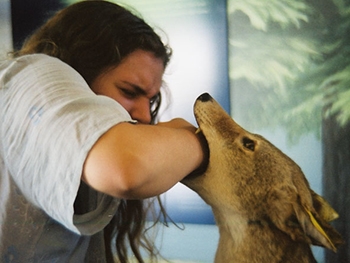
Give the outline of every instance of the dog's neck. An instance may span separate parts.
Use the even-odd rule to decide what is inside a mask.
[[[254,225],[265,226],[269,226],[270,222],[267,220],[260,220],[248,219],[247,222],[248,225]]]
[[[250,263],[257,262],[261,263],[265,262],[272,263],[282,262],[286,263],[297,262],[301,262],[305,263],[316,262],[313,256],[309,245],[295,242],[288,236],[279,230],[268,220],[248,219],[236,213],[219,213],[213,209],[217,224],[219,228],[220,236],[219,243],[215,259],[215,263],[225,263],[229,262]]]

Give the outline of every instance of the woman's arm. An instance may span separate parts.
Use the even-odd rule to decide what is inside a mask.
[[[204,146],[199,136],[195,134],[195,127],[182,119],[175,119],[168,122],[162,123],[155,125],[149,125],[122,123],[116,125],[103,135],[91,149],[85,162],[83,172],[82,179],[93,188],[97,190],[116,197],[130,199],[146,198],[160,194],[166,191],[202,164],[204,157],[203,151]]]

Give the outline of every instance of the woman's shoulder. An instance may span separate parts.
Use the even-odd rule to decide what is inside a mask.
[[[22,63],[28,65],[48,65],[46,66],[54,65],[68,67],[66,66],[71,67],[59,59],[55,57],[50,56],[45,54],[39,53],[35,53],[37,54],[33,54],[23,55],[18,57],[13,60],[16,62],[18,62],[22,64]]]
[[[7,70],[5,71],[11,70],[22,69],[30,67],[46,69],[44,68],[49,67],[61,67],[72,68],[68,65],[59,59],[45,54],[36,53],[38,54],[32,54],[24,55],[17,57],[1,61],[0,66],[0,71],[3,70]]]
[[[9,60],[0,65],[0,79],[4,79],[4,77],[9,80],[11,77],[11,79],[19,77],[19,78],[24,77],[32,79],[38,78],[43,79],[41,78],[47,79],[49,75],[57,79],[71,79],[75,81],[79,81],[85,83],[82,77],[75,69],[58,58],[43,54],[37,53],[39,54],[33,54],[23,55]],[[7,74],[7,78],[5,77]]]
[[[59,59],[42,53],[36,53],[32,54],[28,54],[19,56],[15,58],[14,59],[14,60],[19,61],[60,61]]]

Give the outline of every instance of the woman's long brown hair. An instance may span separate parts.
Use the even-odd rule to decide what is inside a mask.
[[[171,49],[165,45],[151,27],[140,18],[121,6],[105,1],[85,1],[74,4],[60,11],[41,27],[29,38],[25,42],[21,50],[14,52],[15,56],[37,53],[43,53],[58,58],[71,66],[81,74],[86,81],[90,85],[95,78],[109,68],[117,66],[126,56],[138,49],[152,52],[156,57],[162,59],[165,68],[171,58]],[[128,247],[139,262],[144,262],[141,255],[140,248],[145,248],[153,259],[156,255],[157,251],[152,242],[145,235],[146,214],[143,200],[121,200],[117,213],[104,231],[105,237],[107,262],[114,262],[114,256],[112,251],[116,251],[119,262],[124,263],[128,262]],[[158,105],[151,105],[152,123],[156,117],[160,101],[159,94]],[[107,245],[112,243],[115,237],[115,249]],[[165,212],[160,202],[161,211],[166,218]]]

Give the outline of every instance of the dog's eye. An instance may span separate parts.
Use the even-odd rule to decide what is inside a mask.
[[[252,151],[256,150],[255,149],[255,142],[252,140],[246,137],[245,136],[242,140],[243,146],[248,149]]]

